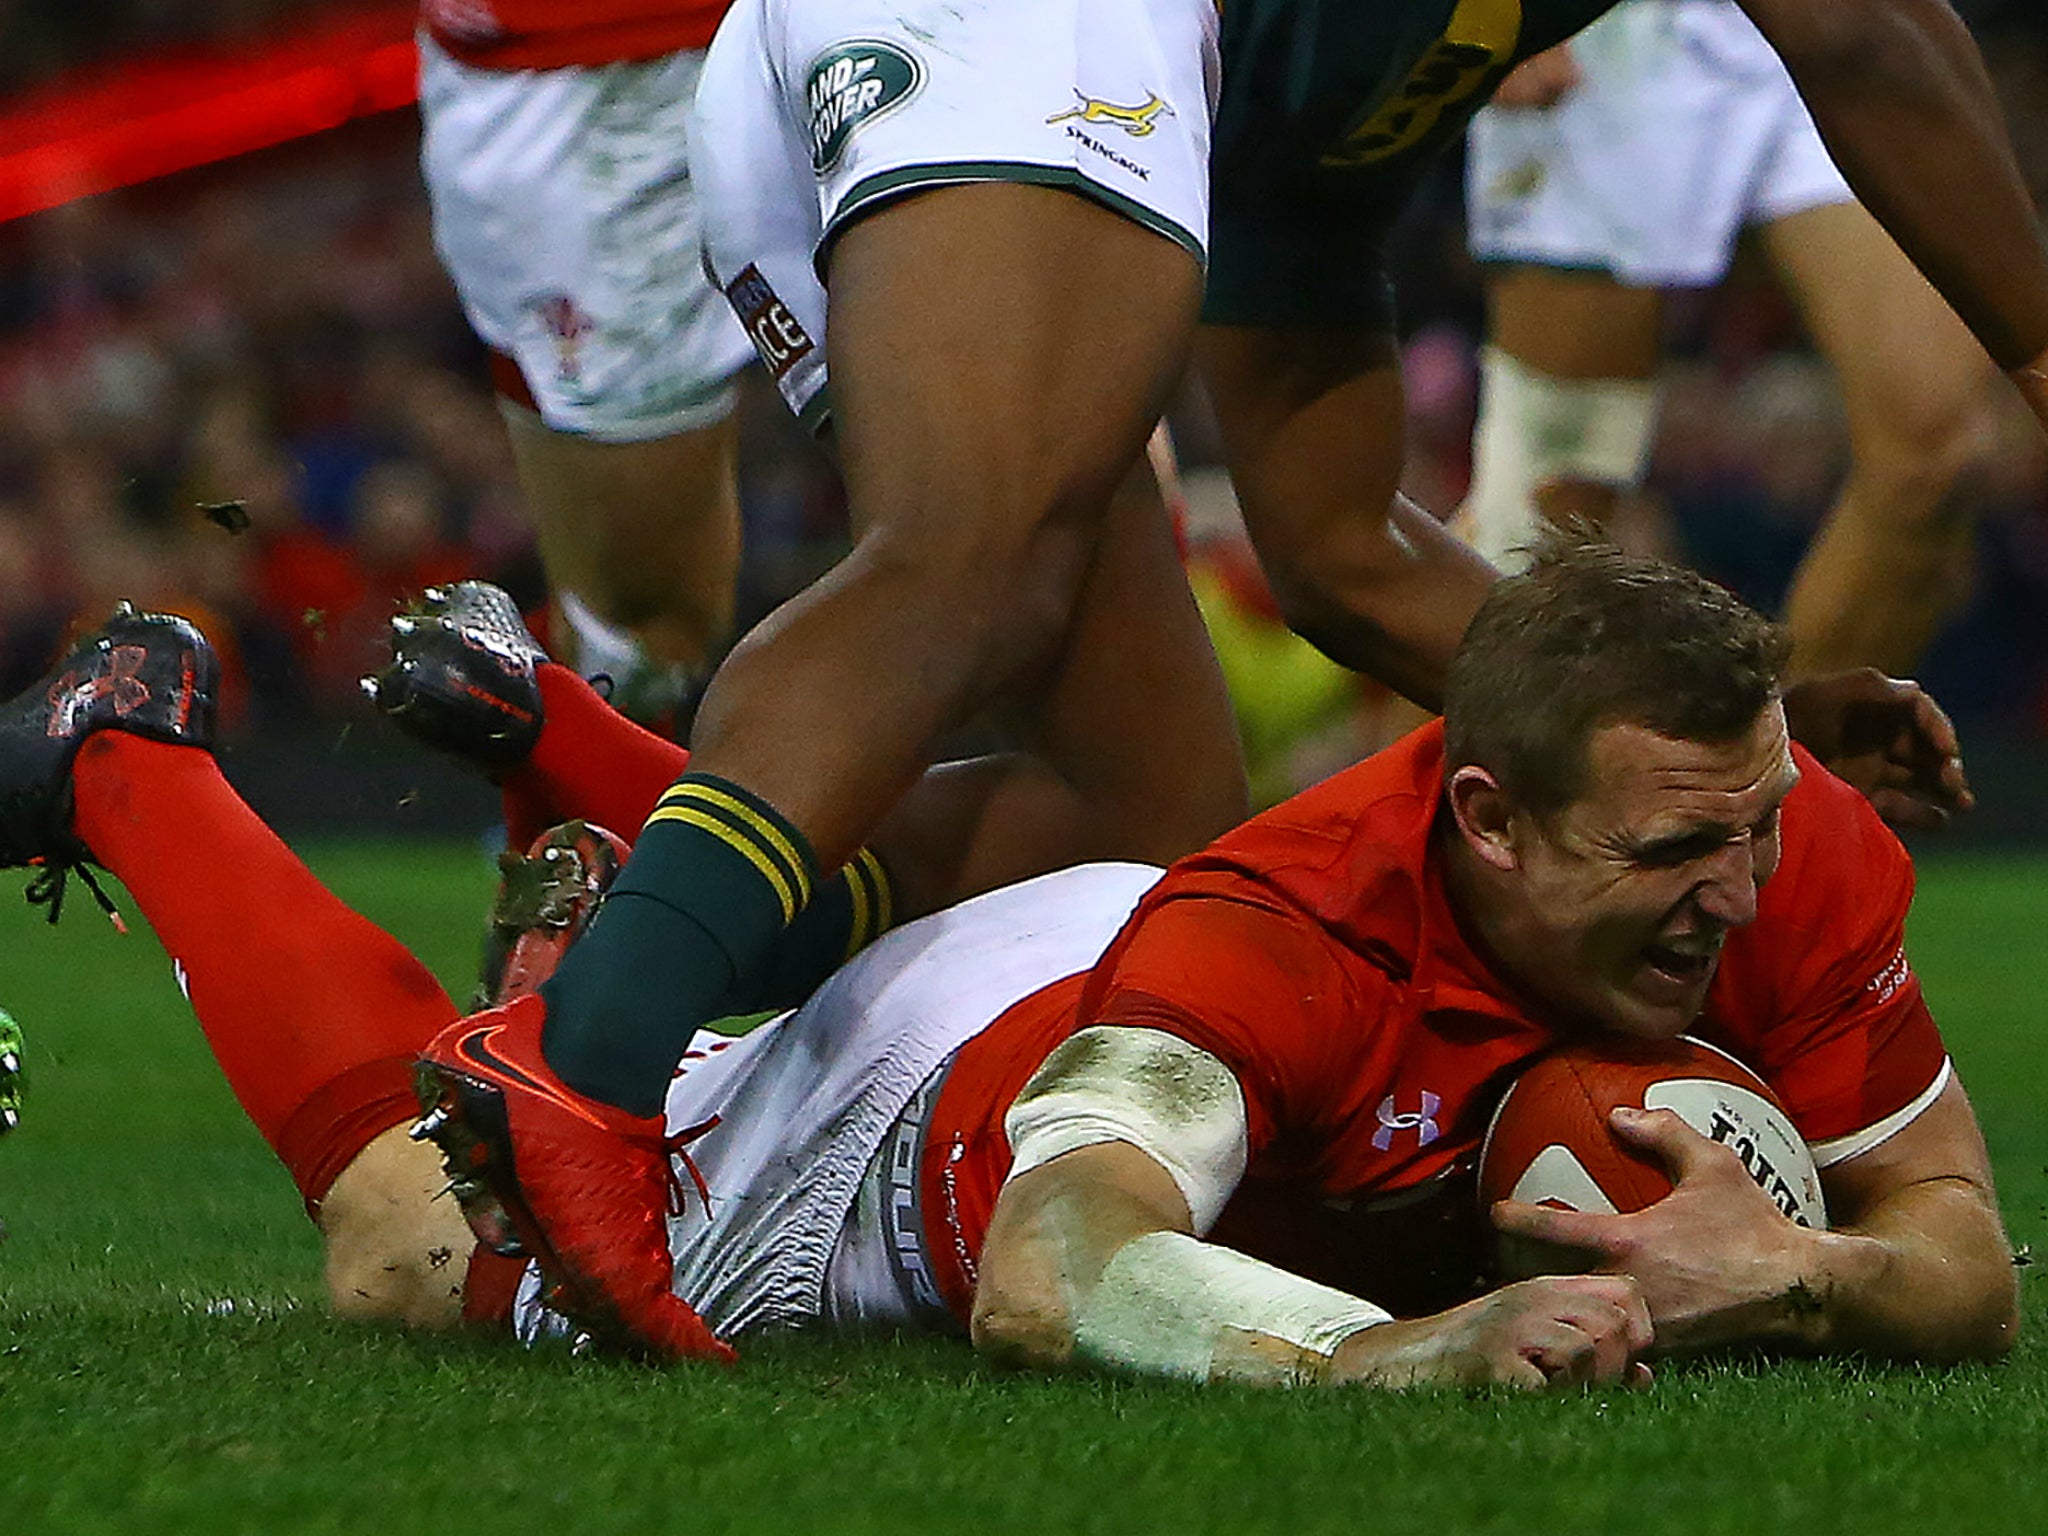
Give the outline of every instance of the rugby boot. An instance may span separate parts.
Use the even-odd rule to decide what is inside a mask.
[[[587,926],[630,851],[622,839],[582,820],[572,820],[544,832],[523,855],[508,850],[499,856],[500,879],[487,926],[484,965],[470,1009],[475,1013],[535,992],[554,971],[571,943]],[[472,1172],[452,1170],[447,1192],[455,1195],[471,1226],[488,1247],[506,1258],[524,1255],[518,1237],[488,1184]]]
[[[0,868],[41,865],[46,874],[30,886],[30,900],[49,905],[52,922],[60,912],[65,874],[75,868],[99,892],[84,864],[92,855],[72,831],[72,766],[80,743],[96,729],[118,729],[173,744],[211,747],[217,704],[220,668],[209,642],[191,622],[173,615],[142,613],[124,601],[100,629],[85,636],[42,680],[0,707]]]
[[[546,1000],[532,993],[454,1023],[428,1045],[415,1072],[423,1116],[411,1134],[438,1145],[457,1195],[473,1194],[463,1207],[479,1240],[503,1250],[508,1238],[542,1266],[543,1299],[603,1350],[662,1362],[704,1358],[729,1363],[737,1357],[673,1291],[667,1218],[682,1209],[683,1190],[674,1162],[685,1137],[668,1137],[662,1117],[632,1115],[588,1098],[563,1084],[540,1051]]]
[[[0,1009],[0,1137],[13,1130],[20,1123],[20,1109],[24,1090],[23,1041],[19,1026],[4,1009]]]
[[[532,993],[552,974],[568,947],[590,921],[630,851],[623,840],[605,829],[574,819],[544,832],[523,855],[507,850],[499,858],[500,880],[489,921],[481,982],[473,1006],[479,1009]]]
[[[513,600],[503,589],[483,581],[469,580],[427,589],[419,603],[391,620],[392,662],[361,682],[365,692],[401,729],[428,746],[449,753],[493,778],[525,760],[540,736],[544,711],[535,669],[548,655],[527,629]]]

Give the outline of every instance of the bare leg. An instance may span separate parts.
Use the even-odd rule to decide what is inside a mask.
[[[1248,810],[1242,753],[1228,695],[1189,591],[1151,473],[1140,468],[1117,495],[1084,585],[1072,628],[1049,674],[1032,680],[1014,713],[1021,750],[933,768],[915,785],[875,838],[908,913],[926,911],[1001,884],[1077,862],[1120,859],[1163,864],[1201,847],[1241,820]]]
[[[558,611],[563,594],[573,593],[604,623],[631,633],[654,664],[699,676],[709,668],[730,633],[740,547],[735,424],[731,418],[701,429],[636,443],[609,443],[551,430],[531,411],[502,401],[523,492],[535,515],[540,551],[557,604],[556,636],[572,632]],[[587,669],[596,662],[571,654],[563,660]]]
[[[1977,510],[1967,472],[1989,452],[1994,428],[1988,389],[1994,370],[1967,330],[1862,207],[1854,203],[1809,210],[1766,226],[1766,247],[1839,381],[1850,433],[1852,460],[1849,479],[1798,570],[1787,604],[1797,674],[1817,675],[1866,664],[1894,674],[1910,672],[1965,588]]]
[[[1489,361],[1475,449],[1475,483],[1458,525],[1492,559],[1532,541],[1545,524],[1579,518],[1604,527],[1613,516],[1620,494],[1633,486],[1634,472],[1590,474],[1584,464],[1610,454],[1599,437],[1614,426],[1582,417],[1618,403],[1621,413],[1641,422],[1658,365],[1662,296],[1658,289],[1627,287],[1603,274],[1525,266],[1497,270],[1487,278],[1490,346],[1499,357]],[[1530,382],[1519,387],[1532,398],[1508,403],[1503,396],[1516,383],[1503,374],[1517,367]]]
[[[830,270],[837,435],[857,530],[854,552],[819,583],[765,620],[733,652],[704,698],[693,734],[694,769],[744,784],[805,833],[824,869],[843,862],[920,773],[939,734],[1058,652],[1089,568],[1106,502],[1138,453],[1180,368],[1199,293],[1200,271],[1181,248],[1080,197],[1027,185],[993,184],[938,190],[888,207],[854,225],[837,243]]]

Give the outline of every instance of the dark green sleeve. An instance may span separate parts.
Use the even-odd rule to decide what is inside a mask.
[[[1472,115],[1516,62],[1560,41],[1611,7],[1613,0],[1232,0],[1223,7],[1223,86],[1212,153],[1211,241],[1206,321],[1233,325],[1369,327],[1392,323],[1392,309],[1383,256],[1384,238],[1432,156],[1459,138]]]

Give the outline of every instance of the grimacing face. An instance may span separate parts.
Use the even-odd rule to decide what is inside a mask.
[[[1508,823],[1515,864],[1495,887],[1498,956],[1526,987],[1570,1014],[1630,1036],[1670,1039],[1689,1027],[1702,1007],[1728,933],[1755,919],[1759,891],[1779,862],[1779,807],[1798,779],[1782,709],[1774,700],[1745,735],[1722,744],[1676,740],[1631,723],[1600,727],[1589,741],[1585,792],[1547,822],[1517,811]]]

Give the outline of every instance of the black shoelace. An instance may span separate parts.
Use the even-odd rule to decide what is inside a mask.
[[[128,929],[118,908],[86,864],[60,861],[39,861],[39,870],[26,888],[25,899],[32,906],[47,907],[47,921],[54,926],[60,918],[69,875],[75,871],[115,928],[125,934]]]

